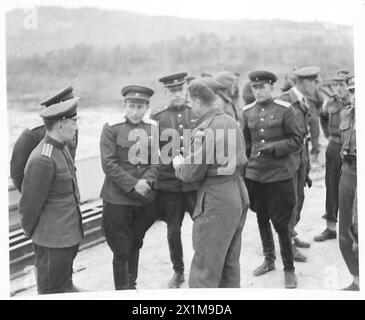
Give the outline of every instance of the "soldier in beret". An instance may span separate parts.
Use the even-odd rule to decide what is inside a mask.
[[[350,93],[350,104],[343,109],[341,113],[341,119],[340,126],[342,146],[340,154],[343,162],[341,175],[339,185],[339,243],[341,252],[347,266],[353,278],[353,282],[343,290],[352,291],[359,291],[359,264],[358,249],[357,204],[357,159],[356,136],[355,98],[355,84],[353,74],[347,76],[349,95]]]
[[[168,283],[168,288],[179,288],[184,279],[184,272],[183,249],[181,241],[181,227],[186,212],[192,214],[194,209],[196,197],[197,183],[186,183],[176,178],[172,162],[173,156],[184,152],[184,147],[189,143],[189,137],[184,136],[184,130],[191,130],[194,126],[194,120],[191,108],[187,103],[186,98],[187,94],[186,89],[187,72],[180,72],[160,78],[159,81],[164,84],[169,100],[166,105],[152,112],[151,118],[158,122],[160,134],[161,164],[158,170],[158,175],[156,185],[158,192],[158,210],[160,218],[167,223],[167,237],[171,261],[173,265],[174,274]],[[170,130],[174,130],[179,141],[177,148],[165,155],[164,151],[164,146],[168,146],[171,141],[174,137],[170,136],[166,138],[163,134]]]
[[[158,163],[158,146],[154,147],[154,136],[157,132],[156,124],[153,120],[144,118],[149,106],[150,97],[155,93],[152,89],[142,86],[133,85],[124,87],[121,92],[124,98],[125,108],[125,115],[113,122],[109,122],[104,125],[100,139],[100,148],[101,162],[105,177],[100,196],[103,200],[103,208],[102,225],[106,240],[113,253],[113,267],[115,290],[136,289],[136,282],[138,271],[139,251],[143,244],[143,239],[146,232],[154,222],[156,214],[154,184],[156,180]]]
[[[83,234],[79,203],[80,199],[75,170],[74,161],[65,143],[73,141],[77,127],[77,104],[80,98],[76,97],[50,106],[42,111],[40,115],[43,119],[46,132],[45,136],[31,153],[26,165],[21,188],[22,192],[19,204],[19,211],[22,227],[26,236],[31,238],[34,246],[38,294],[45,294],[80,291],[72,283],[73,261],[77,253]]]
[[[336,238],[337,236],[336,228],[338,212],[338,190],[342,163],[340,153],[342,145],[341,138],[341,133],[339,127],[341,119],[341,113],[344,108],[349,105],[349,93],[347,87],[346,76],[350,71],[340,70],[334,78],[336,94],[329,98],[324,104],[320,116],[321,125],[325,136],[329,141],[326,150],[326,171],[325,175],[326,193],[326,202],[325,204],[326,212],[323,217],[326,221],[326,229],[320,234],[314,237],[315,241],[320,242]]]
[[[247,161],[245,153],[245,142],[243,137],[242,130],[234,119],[223,112],[219,107],[216,94],[199,79],[190,84],[188,88],[190,104],[194,113],[198,118],[193,133],[189,150],[185,158],[180,155],[174,159],[175,175],[184,182],[200,182],[193,218],[193,240],[194,256],[191,264],[189,280],[189,288],[195,288],[240,287],[240,266],[239,262],[241,247],[241,234],[245,221],[248,208],[248,196],[246,187],[241,176],[241,172]]]
[[[256,213],[265,259],[262,265],[255,269],[254,275],[259,276],[274,269],[276,260],[273,236],[270,223],[270,219],[279,237],[280,249],[284,267],[285,281],[285,288],[293,288],[297,286],[289,228],[289,224],[296,201],[295,189],[293,180],[296,169],[293,154],[300,149],[303,141],[298,122],[291,104],[280,100],[273,99],[273,85],[277,79],[276,75],[267,71],[254,71],[249,74],[251,85],[256,101],[243,108],[244,134],[247,147],[248,163],[245,170],[245,177],[250,199],[250,208]]]
[[[44,125],[40,124],[40,125],[24,130],[15,142],[12,153],[10,165],[10,175],[14,185],[20,193],[24,173],[24,169],[29,156],[33,150],[45,136],[46,130]],[[67,86],[59,91],[55,94],[41,102],[41,105],[46,107],[70,99],[74,97],[72,86]],[[75,136],[76,137],[67,143],[70,153],[73,159],[75,158],[77,143],[77,130]]]
[[[233,72],[227,71],[223,71],[214,75],[213,78],[222,85],[223,88],[218,91],[219,103],[221,107],[225,113],[231,116],[242,126],[242,122],[241,113],[238,107],[239,92],[238,85],[238,78]]]

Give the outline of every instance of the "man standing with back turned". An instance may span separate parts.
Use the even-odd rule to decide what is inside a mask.
[[[198,118],[197,125],[193,132],[190,149],[186,157],[179,156],[174,159],[174,165],[177,177],[186,182],[200,182],[193,218],[193,240],[194,256],[191,264],[189,280],[189,288],[195,288],[240,287],[240,267],[239,260],[241,248],[241,234],[244,225],[249,204],[247,190],[241,175],[243,168],[247,161],[245,153],[245,143],[241,129],[236,121],[219,108],[216,94],[204,84],[196,80],[188,86],[189,99],[194,113]]]

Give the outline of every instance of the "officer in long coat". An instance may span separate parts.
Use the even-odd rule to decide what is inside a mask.
[[[186,212],[192,214],[195,206],[196,192],[198,188],[198,184],[194,183],[186,183],[176,178],[172,162],[174,155],[183,154],[189,142],[190,136],[189,132],[194,126],[194,118],[190,107],[186,101],[186,72],[181,72],[162,77],[158,80],[166,87],[166,93],[169,99],[168,103],[164,106],[153,111],[151,118],[158,122],[160,140],[159,144],[161,152],[161,164],[158,170],[158,174],[156,184],[156,188],[158,193],[157,202],[159,218],[167,223],[167,237],[170,256],[174,272],[168,283],[168,288],[179,288],[184,279],[184,272],[183,249],[181,238],[181,227]]]
[[[18,191],[21,191],[21,186],[24,174],[24,169],[30,154],[44,137],[46,132],[45,126],[42,123],[32,128],[25,129],[17,139],[14,145],[11,158],[10,167],[10,176],[12,179],[14,185]],[[73,90],[72,86],[67,86],[48,98],[42,101],[40,104],[46,107],[73,98]],[[76,130],[75,137],[67,143],[72,158],[75,159],[78,135]]]
[[[151,88],[133,85],[122,88],[122,93],[125,103],[126,114],[113,122],[109,122],[104,125],[100,139],[100,153],[102,166],[105,176],[100,196],[103,200],[103,208],[102,225],[106,240],[113,253],[113,269],[115,290],[135,289],[138,272],[139,251],[143,244],[143,239],[146,232],[153,223],[156,215],[154,186],[156,179],[159,160],[158,155],[158,146],[155,142],[157,131],[156,123],[152,120],[144,118],[149,106],[149,101],[154,92]]]
[[[353,282],[343,290],[354,291],[359,291],[359,260],[357,244],[358,233],[357,226],[357,159],[356,136],[355,101],[355,88],[354,77],[349,79],[350,104],[341,112],[341,119],[340,128],[342,140],[341,157],[343,160],[342,171],[339,186],[339,243],[341,252],[349,271],[353,277]]]
[[[290,103],[272,98],[273,85],[277,79],[276,75],[267,71],[252,71],[249,76],[256,101],[244,107],[243,112],[245,140],[247,144],[248,163],[245,170],[245,179],[250,198],[250,207],[257,215],[258,224],[265,258],[264,263],[254,271],[254,275],[259,276],[274,269],[276,260],[273,236],[270,224],[270,220],[278,234],[281,254],[284,266],[285,282],[286,288],[295,288],[297,284],[294,268],[292,247],[289,232],[289,224],[296,201],[295,189],[293,180],[296,169],[293,153],[300,151],[303,140],[295,113]]]
[[[51,105],[40,113],[45,125],[46,135],[32,152],[29,157],[25,168],[24,177],[21,188],[22,192],[19,204],[19,211],[22,227],[26,236],[31,238],[34,246],[38,294],[45,294],[79,291],[72,283],[73,261],[78,251],[83,234],[79,203],[80,199],[75,170],[74,162],[66,144],[74,139],[77,128],[77,104],[80,99],[76,97],[66,101]]]
[[[197,197],[197,201],[193,217],[193,241],[194,255],[191,265],[189,279],[189,288],[240,287],[240,266],[239,262],[241,247],[241,233],[244,225],[249,204],[247,190],[241,175],[243,168],[247,161],[245,153],[245,143],[241,129],[236,121],[221,110],[217,102],[217,98],[214,92],[197,79],[188,86],[190,104],[197,117],[196,127],[193,132],[190,149],[185,158],[181,156],[174,159],[174,165],[177,177],[186,182],[199,182],[200,186]]]
[[[329,141],[326,150],[326,171],[325,175],[326,193],[326,200],[325,204],[326,212],[323,217],[326,221],[326,229],[320,234],[314,237],[315,241],[320,242],[336,238],[337,236],[336,228],[338,212],[338,190],[342,163],[340,154],[342,146],[341,133],[339,128],[341,120],[341,113],[344,108],[349,105],[349,94],[347,88],[346,77],[347,73],[343,71],[339,71],[336,77],[334,78],[336,94],[328,99],[324,104],[323,108],[320,115],[320,120],[324,135]]]

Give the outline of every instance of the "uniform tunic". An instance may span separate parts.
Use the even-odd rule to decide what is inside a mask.
[[[151,120],[143,120],[135,125],[127,117],[123,117],[114,123],[110,122],[104,125],[100,139],[100,148],[101,162],[105,177],[100,196],[103,200],[103,230],[108,244],[113,252],[115,261],[129,261],[134,252],[142,247],[145,233],[154,222],[156,214],[155,203],[155,193],[154,188],[157,175],[157,169],[159,160],[158,153],[158,145],[156,140],[157,128],[156,123]],[[134,189],[139,179],[145,179],[152,189],[144,196],[137,193]],[[129,269],[137,269],[136,264]]]
[[[353,276],[359,276],[359,268],[358,251],[353,249],[353,240],[350,234],[357,234],[356,225],[357,215],[357,199],[356,195],[357,191],[357,172],[356,157],[357,153],[356,148],[356,131],[355,108],[350,105],[345,108],[341,114],[341,120],[340,127],[343,145],[342,144],[341,155],[343,163],[339,186],[339,239],[340,249],[347,266],[350,272]]]
[[[219,108],[214,108],[197,121],[197,128],[194,130],[190,150],[183,164],[176,168],[177,177],[186,182],[200,182],[201,186],[198,191],[197,202],[193,217],[194,221],[193,228],[193,241],[194,255],[190,270],[189,287],[240,287],[240,267],[239,262],[241,243],[241,233],[244,225],[249,204],[247,190],[241,176],[241,171],[247,161],[245,153],[245,142],[240,128],[236,121],[226,114]],[[227,158],[222,157],[223,151]]]
[[[297,162],[297,170],[294,176],[294,184],[296,189],[297,201],[296,207],[295,207],[291,221],[291,231],[293,236],[297,235],[294,229],[299,222],[304,201],[305,196],[304,191],[306,180],[309,174],[310,169],[310,165],[308,147],[308,140],[309,110],[309,106],[307,101],[300,91],[295,86],[287,92],[280,96],[281,100],[289,102],[293,108],[299,124],[300,132],[304,142],[300,150],[294,153],[293,156]]]
[[[283,101],[271,99],[262,103],[255,102],[243,108],[244,133],[248,146],[249,159],[246,168],[245,177],[250,199],[250,207],[257,215],[258,224],[265,257],[267,261],[275,261],[275,253],[274,242],[270,223],[270,219],[278,233],[284,270],[289,271],[294,270],[293,257],[289,232],[289,223],[296,204],[296,196],[293,178],[298,168],[298,161],[294,155],[302,148],[303,139],[295,112],[291,104]]]
[[[342,145],[341,140],[341,132],[339,127],[341,120],[341,111],[346,107],[346,102],[342,99],[336,96],[334,96],[325,102],[320,117],[321,125],[325,136],[329,141],[326,150],[326,172],[325,176],[326,190],[326,214],[322,217],[329,221],[337,222],[338,208],[338,190],[340,178],[342,162],[341,160],[340,153]]]
[[[158,175],[156,185],[158,192],[157,202],[159,218],[167,223],[167,234],[170,256],[175,271],[180,273],[184,272],[183,249],[181,241],[181,228],[186,211],[192,215],[195,204],[196,198],[197,183],[186,183],[176,178],[174,169],[171,162],[174,156],[181,154],[188,148],[192,129],[194,128],[195,122],[191,108],[186,105],[168,105],[156,110],[151,117],[158,122],[159,132],[160,138],[159,143],[161,154],[161,164],[158,171]],[[169,146],[173,138],[164,135],[174,131],[174,137],[178,139],[178,143],[172,147],[172,153]]]
[[[82,238],[82,232],[81,215],[79,205],[79,199],[80,199],[74,164],[73,160],[66,146],[56,141],[47,135],[32,152],[26,165],[22,187],[22,192],[19,204],[19,212],[21,219],[21,223],[27,237],[31,237],[33,242],[40,246],[55,248],[59,248],[70,247],[79,243]]]

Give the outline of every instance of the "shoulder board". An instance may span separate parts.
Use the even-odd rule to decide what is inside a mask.
[[[245,111],[255,106],[256,105],[256,101],[255,101],[251,103],[247,105],[245,105],[242,109],[242,111]]]
[[[31,127],[29,127],[30,132],[31,131],[35,130],[44,126],[44,124],[37,124]]]
[[[150,118],[144,118],[142,121],[147,124],[153,125],[157,126],[157,122],[154,120]]]
[[[168,107],[170,106],[167,105],[163,106],[159,108],[158,108],[152,112],[152,115],[155,115],[160,113],[161,112],[166,111],[164,110],[168,109]]]
[[[49,144],[50,143],[45,143],[43,146],[41,154],[46,157],[51,158],[51,157],[53,150],[53,145]]]
[[[121,118],[117,118],[113,120],[107,122],[108,126],[113,126],[118,124],[122,124],[126,122],[126,119],[124,114]]]
[[[274,101],[274,103],[278,104],[287,108],[288,108],[292,105],[290,103],[282,100],[276,99],[272,100]]]

